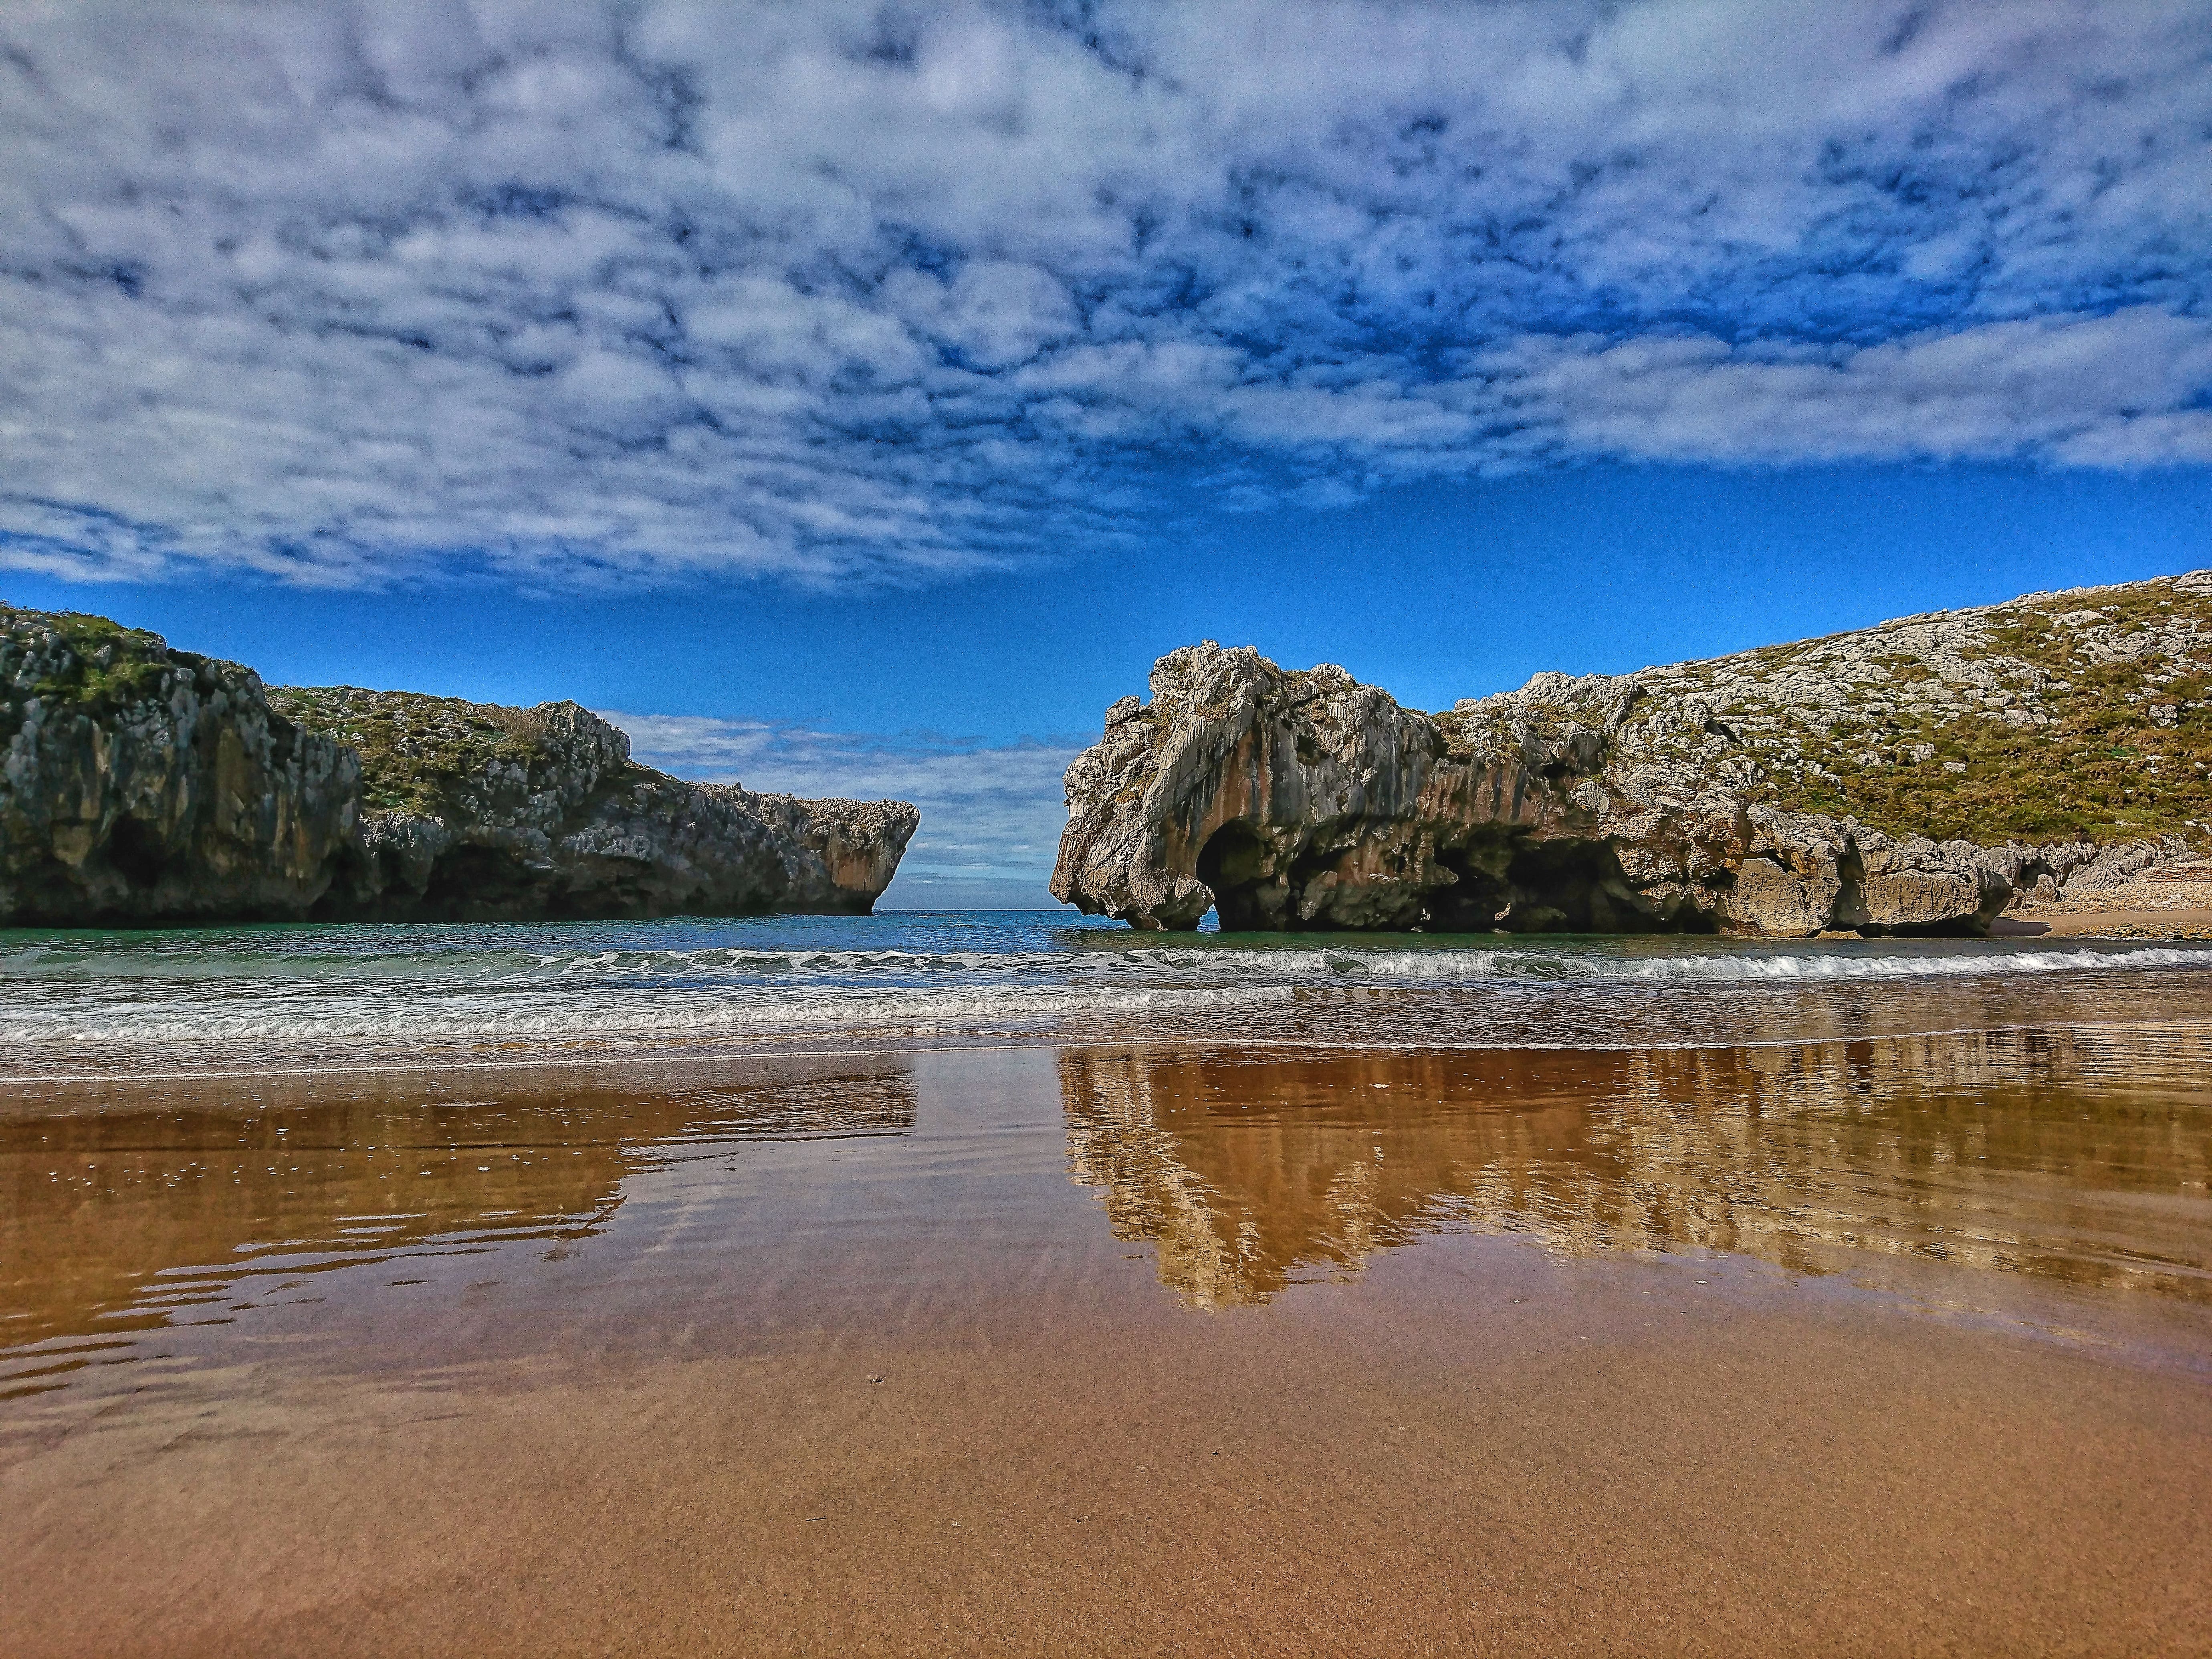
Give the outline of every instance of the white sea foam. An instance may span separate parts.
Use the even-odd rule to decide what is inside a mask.
[[[735,982],[871,981],[945,979],[1077,981],[1101,979],[1191,980],[1215,983],[1407,981],[1431,985],[1514,980],[1628,980],[1725,982],[2017,975],[2212,966],[2212,950],[2163,947],[2118,950],[2098,947],[1923,954],[1910,945],[1859,954],[1847,951],[1757,947],[1649,954],[1519,948],[1372,950],[1241,946],[1034,952],[732,951],[604,952],[570,959],[544,958],[538,973],[502,976],[514,983],[586,975],[641,981],[725,979]]]
[[[1692,1024],[1711,1007],[1700,988],[1801,988],[1863,983],[2034,980],[2212,969],[2212,949],[2083,943],[2027,949],[1966,941],[1741,943],[1711,940],[1383,941],[1346,936],[1286,941],[1146,936],[1066,926],[1063,919],[790,918],[518,927],[327,927],[13,939],[0,952],[0,1044],[311,1042],[360,1039],[548,1037],[562,1035],[696,1036],[805,1030],[970,1031],[1111,1015],[1194,1017],[1230,1030],[1237,1010],[1377,991],[1435,999],[1452,1029],[1541,1030],[1546,998],[1583,998],[1574,1018],[1612,1020],[1586,1000],[1632,988],[1679,990]]]
[[[1559,954],[1529,951],[1418,951],[1332,954],[1331,969],[1338,975],[1464,982],[1516,978],[1731,982],[1885,980],[1930,976],[2008,975],[2164,968],[2212,968],[2212,951],[2148,947],[2128,951],[2090,949],[1939,955],[1856,955],[1825,952],[1657,955],[1647,957]]]
[[[1091,1014],[1214,1011],[1291,1000],[1294,987],[1087,988],[1044,986],[830,996],[798,995],[744,1000],[639,997],[606,1004],[551,999],[428,999],[383,1004],[349,1000],[336,1008],[289,1001],[270,1006],[168,1005],[134,1008],[122,1019],[96,1016],[0,1020],[0,1041],[61,1042],[237,1042],[414,1037],[532,1037],[618,1035],[704,1036],[758,1030],[864,1029],[927,1033],[1027,1025]]]

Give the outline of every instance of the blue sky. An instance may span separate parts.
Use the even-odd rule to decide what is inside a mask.
[[[84,2],[0,15],[0,596],[107,611],[289,680],[397,684],[508,702],[565,696],[623,715],[645,756],[694,775],[920,799],[927,819],[896,896],[917,903],[1041,896],[1065,758],[1159,652],[1205,635],[1347,667],[1425,707],[1517,682],[1536,668],[1621,669],[2027,591],[2212,564],[2212,7],[2188,4],[99,4]]]

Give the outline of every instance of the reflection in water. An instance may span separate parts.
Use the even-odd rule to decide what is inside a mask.
[[[74,1112],[0,1108],[0,1399],[51,1388],[81,1365],[131,1350],[144,1334],[179,1325],[228,1323],[251,1308],[318,1301],[329,1273],[528,1244],[552,1261],[608,1224],[632,1172],[691,1156],[726,1156],[732,1141],[910,1133],[916,1112],[913,1077],[902,1062],[888,1060],[753,1067],[743,1085],[660,1074],[611,1088],[606,1071],[505,1072],[435,1081],[397,1076],[257,1080],[226,1093],[144,1087]]]
[[[1754,1048],[1328,1054],[1308,1056],[1069,1052],[1060,1061],[1071,1175],[1099,1190],[1118,1237],[1156,1242],[1161,1279],[1200,1307],[1259,1302],[1299,1279],[1354,1273],[1372,1253],[1439,1230],[1527,1232],[1560,1255],[1698,1248],[1749,1254],[1802,1271],[1841,1271],[1868,1252],[1908,1254],[2089,1285],[2151,1291],[2212,1303],[2212,1032],[2193,1026],[1992,1031]]]

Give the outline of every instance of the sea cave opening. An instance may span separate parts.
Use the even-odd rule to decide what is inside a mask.
[[[1613,847],[1606,842],[1569,839],[1539,841],[1516,839],[1476,843],[1439,854],[1439,860],[1460,878],[1456,884],[1431,896],[1430,927],[1440,931],[1599,933],[1642,933],[1710,931],[1713,924],[1693,910],[1656,909],[1627,879]]]
[[[1246,823],[1233,821],[1219,827],[1207,840],[1196,860],[1195,874],[1213,893],[1219,928],[1225,932],[1280,927],[1282,881],[1273,873],[1271,854],[1267,842]],[[1267,903],[1270,889],[1275,903]]]

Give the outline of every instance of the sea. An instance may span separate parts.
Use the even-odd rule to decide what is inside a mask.
[[[649,1053],[689,1054],[1139,1041],[1371,1048],[1617,1048],[1776,1043],[2041,1024],[2197,1017],[2212,1005],[2212,945],[2071,940],[1747,941],[1704,937],[1541,937],[1345,934],[1150,933],[1066,912],[957,912],[519,924],[266,925],[144,932],[0,932],[0,1082],[282,1068],[617,1062]]]

